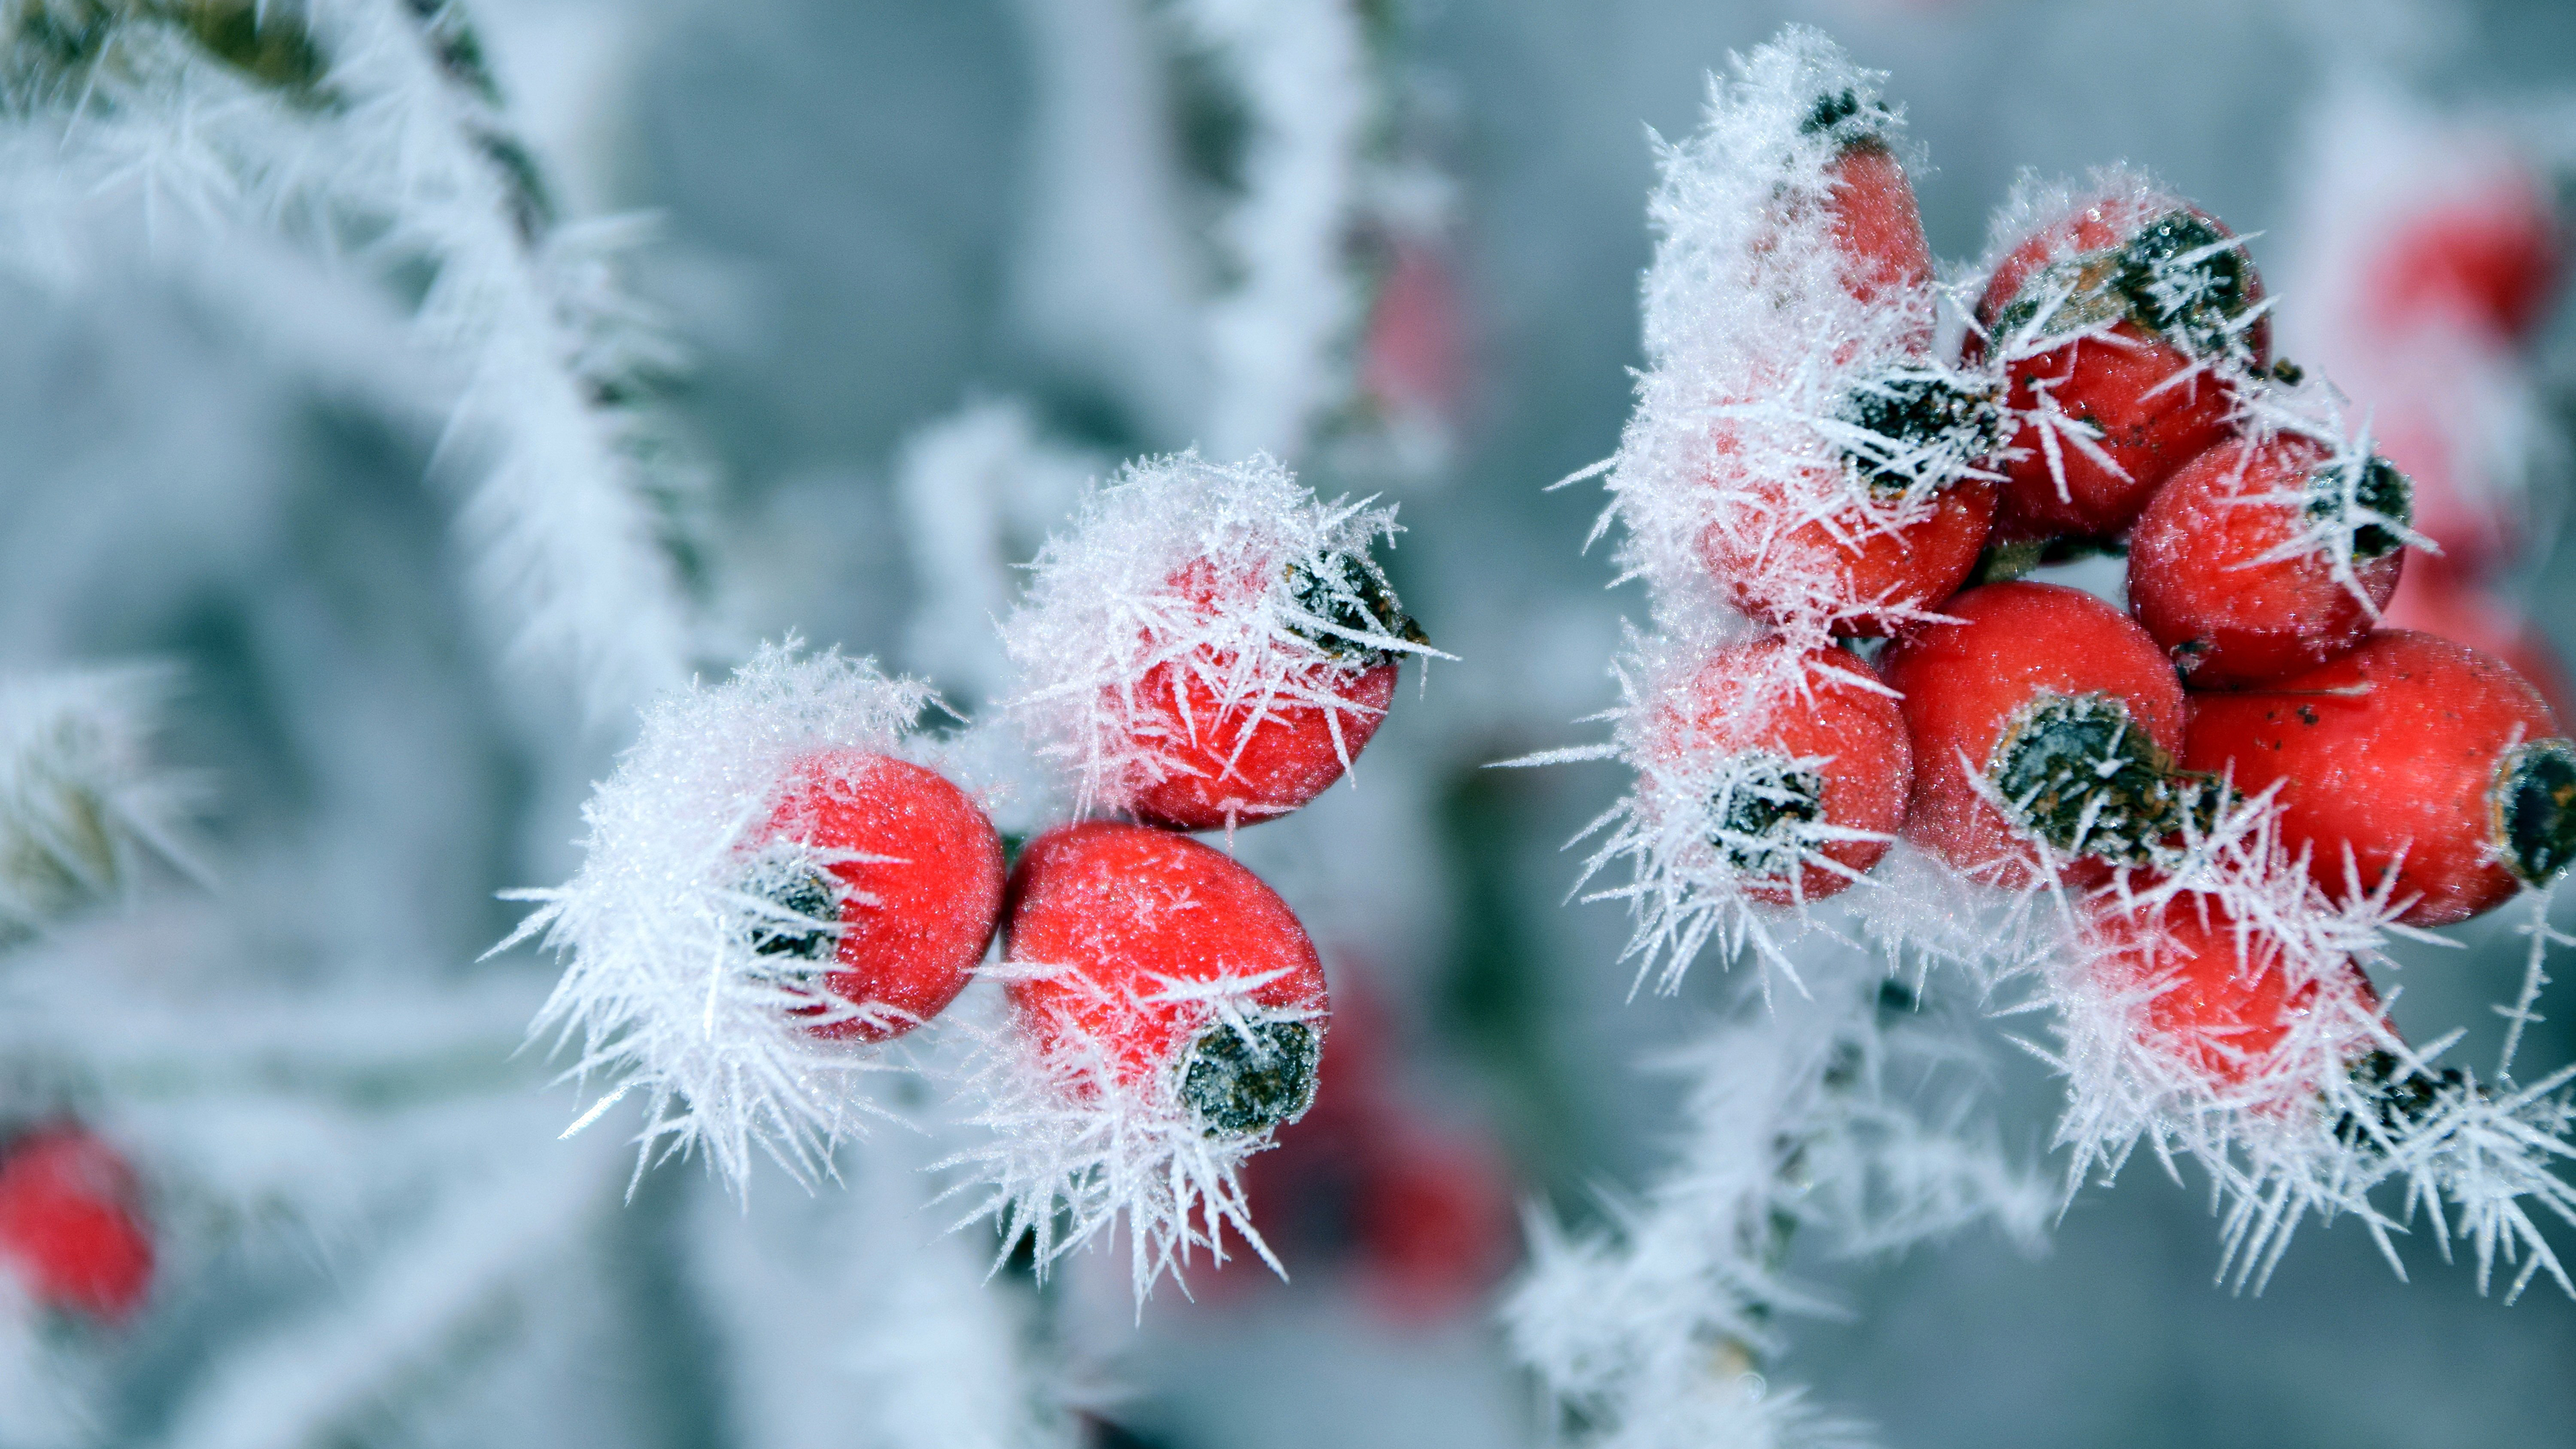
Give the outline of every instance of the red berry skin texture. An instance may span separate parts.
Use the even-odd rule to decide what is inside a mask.
[[[2576,853],[2576,761],[2551,710],[2533,687],[2499,659],[2428,634],[2382,630],[2337,660],[2258,690],[2195,695],[2184,759],[2191,769],[2232,772],[2234,787],[2248,795],[2280,785],[2282,841],[2293,851],[2309,849],[2311,874],[2332,893],[2346,889],[2345,852],[2349,848],[2362,891],[2374,890],[2393,868],[2395,901],[2413,901],[2397,919],[2412,925],[2442,925],[2468,919],[2505,901],[2524,883],[2546,881]]]
[[[1223,702],[1200,669],[1158,663],[1138,686],[1144,697],[1157,703],[1163,724],[1158,753],[1176,771],[1142,790],[1131,806],[1140,820],[1178,830],[1230,829],[1283,815],[1311,801],[1337,781],[1374,735],[1392,701],[1400,668],[1392,660],[1362,669],[1317,668],[1305,688],[1347,700],[1347,707],[1328,707],[1273,697],[1264,710],[1258,697]],[[1219,657],[1205,667],[1222,679],[1232,659]]]
[[[828,867],[844,888],[835,966],[821,974],[824,988],[847,1002],[893,1007],[913,1020],[846,1018],[811,1027],[819,1037],[873,1041],[894,1037],[937,1015],[960,993],[993,937],[1001,905],[1005,873],[1000,839],[984,812],[956,786],[932,770],[881,754],[845,748],[810,756],[799,764],[769,823],[769,835],[823,848],[856,852],[876,859],[837,862]]]
[[[2331,463],[2325,450],[2304,437],[2283,436],[2265,442],[2237,441],[2214,447],[2176,473],[2147,506],[2131,536],[2128,590],[2136,616],[2194,688],[2245,686],[2275,680],[2325,662],[2358,645],[2397,588],[2407,550],[2395,535],[2373,524],[2342,536],[2351,537],[2351,585],[2336,577],[2334,539],[2317,532],[2349,466]],[[2390,480],[2402,496],[2403,477],[2380,464],[2365,477]],[[2408,516],[2401,500],[2392,516]]]
[[[1928,286],[1932,278],[1932,260],[1914,192],[1898,158],[1884,142],[1868,138],[1846,148],[1827,169],[1834,188],[1829,205],[1835,244],[1845,260],[1845,286],[1857,300],[1869,302]]]
[[[2201,239],[2233,236],[2220,222],[2170,197],[2102,197],[2019,244],[1999,265],[1976,307],[1977,321],[2005,346],[2064,289],[2075,292],[2042,323],[2038,338],[2110,323],[2109,335],[2080,338],[2009,361],[2007,405],[2024,417],[2007,460],[1997,523],[1998,536],[2019,540],[2065,535],[2107,537],[2123,533],[2165,478],[2226,435],[2235,397],[2228,382],[2204,368],[2220,358],[2222,316],[2237,316],[2262,302],[2262,284],[2250,264],[2230,252],[2226,304],[2203,315],[2161,313],[2140,284],[2139,260],[2155,251],[2192,250]],[[2029,414],[2050,409],[2098,431],[2093,444],[2112,464],[2106,466],[2062,434],[2051,439]],[[2269,364],[2267,319],[2246,327],[2233,360],[2249,371]],[[1969,362],[1977,361],[1989,345],[1972,331],[1965,345]]]
[[[1958,622],[1932,625],[1895,641],[1881,661],[1885,681],[1900,691],[1914,759],[1914,784],[1902,835],[2005,889],[2024,889],[2042,879],[2029,835],[1980,794],[1980,782],[2006,799],[2031,794],[2030,831],[2049,841],[2066,883],[2084,887],[2107,879],[2113,866],[2102,855],[2127,856],[2171,827],[2170,758],[2182,745],[2185,709],[2182,691],[2160,648],[2126,616],[2087,593],[2047,584],[2010,581],[1967,590],[1942,606]],[[2097,770],[2094,763],[2116,754],[2122,762],[2114,772]],[[2061,768],[2068,749],[2080,751],[2080,768]]]
[[[2235,1088],[2260,1071],[2300,1019],[2314,1009],[2320,988],[2315,980],[2303,982],[2294,999],[2282,969],[2279,943],[2258,929],[2245,932],[2241,940],[2234,917],[2213,898],[2184,893],[2155,908],[2134,911],[2113,905],[2096,919],[2096,934],[2103,951],[2096,965],[2108,986],[2122,990],[2161,986],[2148,1004],[2147,1029],[2157,1044],[2174,1053],[2216,1089]],[[2370,1000],[2366,981],[2358,984],[2363,998]]]
[[[1110,1049],[1122,1082],[1139,1082],[1169,1068],[1190,1048],[1191,1010],[1180,1003],[1133,1002],[1162,992],[1167,986],[1279,974],[1247,994],[1254,1005],[1284,1012],[1322,1014],[1328,1002],[1320,957],[1291,909],[1261,879],[1229,857],[1187,837],[1145,826],[1095,821],[1059,827],[1031,842],[1011,876],[1006,909],[1005,956],[1013,965],[1063,967],[1052,978],[1012,980],[1007,990],[1021,1020],[1045,1050],[1059,1049],[1068,1030]]]
[[[2381,626],[2435,635],[2500,658],[2539,690],[2559,720],[2568,720],[2575,697],[2563,662],[2549,638],[2519,608],[2493,593],[2442,555],[2413,555],[2381,620]]]
[[[0,1152],[0,1263],[15,1273],[33,1300],[55,1309],[82,1314],[109,1324],[125,1321],[143,1304],[153,1275],[156,1250],[137,1207],[138,1189],[132,1170],[111,1146],[77,1127],[60,1126],[31,1131]]]
[[[1772,852],[1714,841],[1732,865],[1750,875],[1784,880],[1778,885],[1748,884],[1746,894],[1774,906],[1823,899],[1846,889],[1885,854],[1888,840],[1830,840],[1817,843],[1814,851],[1851,873],[1801,860],[1791,840],[1798,825],[1808,820],[1892,837],[1903,821],[1913,779],[1913,756],[1904,719],[1895,701],[1848,676],[1868,677],[1868,663],[1840,650],[1812,650],[1800,660],[1809,689],[1804,696],[1786,688],[1767,706],[1746,700],[1747,682],[1782,679],[1781,656],[1792,652],[1783,642],[1769,640],[1717,649],[1693,676],[1684,702],[1667,700],[1652,726],[1652,748],[1666,766],[1740,761],[1760,774],[1766,764],[1777,772],[1796,760],[1826,759],[1801,779],[1768,772],[1761,783],[1802,797],[1793,807],[1749,799],[1729,803],[1725,822],[1731,830],[1766,840],[1776,832],[1784,838]],[[1797,871],[1795,891],[1784,881],[1793,867]]]
[[[1995,484],[1967,479],[1941,491],[1930,516],[1895,529],[1875,526],[1858,507],[1826,520],[1811,519],[1775,489],[1747,488],[1748,502],[1702,531],[1700,556],[1735,608],[1775,627],[1816,608],[1838,614],[1831,631],[1838,637],[1878,637],[1890,633],[1911,612],[1934,610],[1967,578],[1985,544],[1996,507]]]

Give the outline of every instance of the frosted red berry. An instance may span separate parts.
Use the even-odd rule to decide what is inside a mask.
[[[1801,124],[1801,134],[1826,136],[1839,149],[1827,167],[1832,237],[1844,264],[1844,286],[1858,299],[1867,303],[1927,286],[1932,278],[1932,263],[1915,196],[1902,165],[1884,138],[1888,112],[1847,89],[1820,97]]]
[[[0,1150],[0,1260],[38,1304],[112,1323],[127,1319],[141,1306],[150,1287],[156,1258],[152,1236],[139,1208],[139,1188],[131,1167],[113,1147],[77,1126],[46,1127],[23,1135]]]
[[[2144,1024],[2145,1039],[2219,1089],[2234,1088],[2261,1074],[2300,1021],[2316,1009],[2321,985],[2313,978],[2292,987],[2280,941],[2260,928],[2245,927],[2216,897],[2184,892],[2154,906],[2104,905],[2094,919],[2095,967],[2104,985],[2116,991],[2151,991]],[[2357,966],[2341,962],[2360,999],[2372,999]]]
[[[1052,968],[1045,976],[1013,980],[1008,990],[1021,1022],[1047,1055],[1099,1051],[1118,1082],[1133,1085],[1161,1078],[1208,1132],[1227,1135],[1260,1132],[1299,1116],[1312,1101],[1328,1002],[1323,970],[1314,946],[1288,906],[1252,872],[1217,850],[1164,830],[1112,822],[1088,822],[1052,830],[1031,843],[1011,876],[1005,930],[1005,956],[1016,968]],[[1211,1015],[1206,1007],[1174,997],[1223,980],[1259,981],[1242,992],[1237,1025]]]
[[[1733,422],[1713,431],[1710,484],[1729,495],[1699,537],[1700,557],[1735,608],[1775,626],[1803,619],[1827,620],[1840,637],[1877,637],[1936,607],[1966,580],[1987,540],[1997,498],[1992,481],[1970,475],[1973,464],[2000,443],[2003,418],[1991,391],[1956,373],[1919,364],[1898,364],[1853,380],[1835,407],[1835,454],[1798,488],[1747,475]],[[1819,517],[1814,497],[1865,499]]]
[[[1931,625],[1893,644],[1881,662],[1886,682],[1900,691],[1914,758],[1914,786],[1902,834],[1961,868],[2014,890],[2039,881],[2042,841],[2070,884],[2091,884],[2106,879],[2114,862],[2137,862],[2180,825],[2188,802],[2171,766],[2183,738],[2184,693],[2154,641],[2123,614],[2089,595],[2054,585],[2014,582],[1969,589],[1942,606],[1956,622]]]
[[[1211,605],[1220,594],[1282,588],[1289,604],[1290,629],[1326,656],[1274,682],[1247,678],[1235,651],[1211,648],[1153,665],[1137,684],[1130,729],[1153,753],[1161,774],[1136,792],[1129,808],[1143,821],[1182,830],[1230,829],[1283,815],[1309,802],[1338,780],[1373,737],[1393,699],[1399,671],[1396,655],[1373,640],[1421,638],[1374,561],[1361,554],[1334,553],[1321,560],[1291,562],[1278,580],[1221,580],[1202,567],[1177,581],[1196,605]]]
[[[873,1041],[894,1037],[935,1016],[960,993],[993,937],[1002,901],[1004,865],[1000,839],[984,812],[948,779],[921,766],[865,750],[845,749],[814,753],[797,764],[763,831],[764,839],[852,857],[781,868],[755,863],[751,888],[786,914],[754,926],[753,951],[852,1006],[877,1009],[818,1023],[810,1029],[819,1037]],[[838,937],[820,923],[837,921]]]
[[[1696,670],[1685,690],[1663,702],[1649,728],[1651,766],[1662,778],[1690,782],[1708,797],[1687,803],[1705,809],[1709,846],[1753,898],[1773,904],[1822,899],[1844,890],[1882,858],[1905,814],[1914,764],[1903,717],[1893,699],[1869,686],[1870,667],[1857,656],[1836,649],[1797,653],[1776,639],[1718,649]]]
[[[2406,477],[2377,456],[2335,454],[2303,436],[2222,443],[2185,466],[2156,493],[2132,532],[2127,586],[2135,614],[2193,687],[2232,687],[2270,681],[2322,663],[2359,644],[2397,588],[2406,550],[2402,533],[2412,517]]]
[[[2114,536],[2126,530],[2165,478],[2226,435],[2235,400],[2230,378],[2267,365],[2269,344],[2261,281],[2223,224],[2174,198],[2152,195],[2100,196],[2014,247],[1997,267],[1975,310],[1986,337],[1969,335],[1970,359],[2001,348],[2008,383],[2007,404],[2021,420],[2005,470],[1997,527],[2003,537]],[[2092,439],[2091,452],[2042,416],[2055,415]]]
[[[2397,589],[2382,616],[2380,626],[2435,635],[2500,658],[2540,692],[2558,719],[2566,720],[2576,699],[2562,659],[2546,633],[2520,608],[2483,585],[2446,555],[2412,554]]]
[[[2310,871],[2332,893],[2346,890],[2346,851],[2363,891],[2375,890],[2394,871],[2393,901],[2409,903],[2398,919],[2416,925],[2448,924],[2491,910],[2526,884],[2546,883],[2576,857],[2576,753],[2538,692],[2502,661],[2446,640],[2401,630],[2378,632],[2335,661],[2260,689],[2194,696],[2184,759],[2194,769],[2231,772],[2235,789],[2249,795],[2278,784],[2284,844],[2311,852]]]

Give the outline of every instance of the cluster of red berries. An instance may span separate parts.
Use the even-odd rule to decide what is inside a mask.
[[[1212,687],[1236,662],[1214,646],[1155,662],[1139,677],[1110,687],[1159,707],[1120,712],[1137,745],[1180,761],[1129,804],[1142,823],[1091,820],[1056,827],[1027,842],[1006,876],[1004,843],[982,809],[935,770],[877,753],[851,749],[811,755],[794,768],[749,852],[783,842],[811,862],[783,879],[755,864],[747,887],[774,907],[755,927],[751,947],[795,991],[817,999],[813,1034],[874,1042],[899,1035],[939,1014],[961,991],[999,929],[1017,1018],[1044,1055],[1090,1058],[1095,1086],[1149,1089],[1159,1080],[1210,1135],[1256,1135],[1302,1113],[1313,1098],[1327,1005],[1319,954],[1287,905],[1249,869],[1179,831],[1256,823],[1297,809],[1329,787],[1368,740],[1394,692],[1396,657],[1349,641],[1369,628],[1410,629],[1373,560],[1335,555],[1323,561],[1338,587],[1321,587],[1309,562],[1289,563],[1273,578],[1227,578],[1205,562],[1182,572],[1179,593],[1202,608],[1250,603],[1218,594],[1276,588],[1301,616],[1315,617],[1324,654],[1306,691],[1339,704],[1245,703]],[[1333,633],[1351,608],[1371,616]],[[1235,987],[1222,1010],[1210,1001]]]
[[[0,1271],[13,1275],[30,1300],[44,1307],[113,1324],[127,1319],[141,1306],[151,1283],[155,1260],[154,1240],[141,1210],[141,1191],[135,1174],[118,1150],[78,1125],[58,1123],[26,1132],[0,1146]]]
[[[2454,923],[2554,877],[2576,854],[2576,753],[2538,692],[2502,660],[2430,635],[2375,628],[2412,540],[2407,478],[2308,419],[2320,390],[2271,356],[2265,291],[2235,235],[2191,204],[2114,172],[2103,190],[2042,209],[1992,266],[1959,358],[1913,358],[1852,384],[1841,466],[1862,485],[1888,460],[1991,437],[1992,445],[1909,521],[1785,516],[1767,536],[1711,530],[1701,558],[1733,603],[1784,635],[1726,649],[1700,668],[1660,747],[1718,758],[1730,798],[1707,802],[1710,842],[1756,900],[1813,900],[1847,888],[1901,835],[1965,874],[2008,891],[2055,887],[2085,901],[2108,970],[2151,968],[2170,985],[2154,1004],[2161,1038],[2204,1042],[2238,1074],[2300,1008],[2220,899],[2149,891],[2218,812],[2269,792],[2281,841],[2329,899],[2376,901],[2408,924]],[[1930,283],[1929,260],[1905,175],[1862,107],[1843,94],[1819,101],[1806,124],[1834,138],[1832,233],[1852,297],[1891,307]],[[2054,556],[2126,551],[2130,610],[2016,575]],[[1809,650],[1794,672],[1778,668],[1804,621],[1832,637],[1893,636],[1873,663],[1847,642]],[[1735,448],[1721,435],[1705,484],[1730,501],[1773,485],[1729,471]],[[1756,561],[1789,552],[1827,555],[1788,597]]]

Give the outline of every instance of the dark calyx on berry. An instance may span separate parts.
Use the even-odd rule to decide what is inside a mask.
[[[2236,325],[2249,308],[2249,267],[2238,239],[2224,235],[2208,220],[2184,208],[2160,215],[2119,245],[2066,258],[2032,274],[1996,318],[1994,335],[2008,339],[2031,325],[2044,305],[2055,307],[2039,330],[2042,337],[2061,336],[2124,320],[2164,338],[2191,357],[2236,356],[2251,351]]]
[[[2373,453],[2362,460],[2333,459],[2312,472],[2307,483],[2305,512],[2310,520],[2332,528],[2350,528],[2353,559],[2366,562],[2384,557],[2404,546],[2404,538],[2388,524],[2404,529],[2412,524],[2412,485],[2407,476]],[[2385,522],[2362,521],[2373,517]]]
[[[1885,106],[1874,100],[1864,101],[1854,89],[1845,88],[1819,96],[1799,126],[1800,136],[1828,135],[1843,145],[1877,142],[1891,117]]]
[[[2138,230],[2124,245],[2114,284],[2128,301],[2138,325],[2176,340],[2188,354],[2204,356],[2235,351],[2239,344],[2233,324],[2249,308],[2248,265],[2239,240],[2220,231],[2210,220],[2185,208],[2165,213]]]
[[[812,866],[800,866],[756,880],[746,887],[750,893],[800,920],[764,914],[753,923],[749,940],[755,954],[820,962],[836,955],[838,942],[834,927],[839,915],[838,893],[830,877]]]
[[[1290,562],[1285,571],[1290,598],[1304,617],[1290,620],[1288,630],[1340,661],[1367,669],[1392,661],[1397,653],[1377,641],[1393,639],[1415,644],[1428,642],[1418,624],[1404,612],[1381,567],[1365,553],[1333,552]]]
[[[2337,1140],[2351,1147],[2402,1137],[2432,1119],[2445,1104],[2471,1092],[2462,1071],[2449,1068],[2433,1075],[2409,1069],[2395,1053],[2375,1048],[2355,1061],[2350,1070],[2351,1081],[2370,1106],[2369,1125],[2348,1108],[2334,1127]]]
[[[1999,385],[1993,381],[1929,368],[1899,368],[1852,386],[1836,408],[1835,418],[1867,435],[1846,441],[1845,455],[1874,491],[1900,495],[1927,481],[1936,489],[1951,485],[2010,441],[2010,420],[1999,404]]]
[[[2497,841],[2503,863],[2520,879],[2535,886],[2546,883],[2576,858],[2576,747],[2563,739],[2546,739],[2514,747],[2500,760],[2496,785]]]
[[[1997,744],[1987,775],[2014,822],[2062,852],[2140,862],[2163,837],[2180,829],[2192,803],[2178,787],[2172,761],[2132,718],[2124,701],[2098,691],[2072,696],[2044,690],[2019,711]]]
[[[1728,780],[1709,798],[1709,841],[1731,871],[1751,878],[1792,879],[1812,849],[1802,828],[1823,818],[1821,773],[1774,754],[1754,753],[1736,757]]]
[[[1181,1070],[1180,1096],[1204,1131],[1210,1136],[1242,1136],[1263,1132],[1301,1116],[1315,1097],[1321,1049],[1320,1035],[1308,1022],[1271,1019],[1238,1026],[1222,1022],[1212,1024],[1190,1045]]]

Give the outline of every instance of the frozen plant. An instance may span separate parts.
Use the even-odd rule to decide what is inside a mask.
[[[68,291],[92,262],[92,229],[137,214],[162,266],[177,272],[226,255],[242,233],[281,236],[318,268],[359,268],[390,297],[423,276],[407,331],[444,371],[456,402],[446,437],[447,464],[468,478],[460,520],[493,609],[518,645],[572,672],[594,708],[625,708],[684,680],[695,654],[682,559],[693,476],[647,402],[675,357],[615,278],[616,256],[636,235],[632,222],[559,224],[534,159],[510,129],[473,28],[459,5],[388,0],[19,0],[0,12],[0,172],[13,205],[0,239],[0,267],[42,286]]]
[[[1576,1239],[1545,1233],[1509,1321],[1579,1440],[1603,1444],[1832,1442],[1841,1429],[1744,1375],[1776,1342],[1786,1232],[1830,1220],[1850,1242],[1892,1248],[1983,1217],[2035,1234],[2046,1196],[1992,1159],[1973,1089],[1892,1118],[1877,1092],[1908,1031],[1849,1004],[1955,991],[1994,1010],[2044,1012],[2058,1041],[2035,1048],[2066,1077],[2064,1203],[2147,1148],[2171,1173],[2196,1160],[2221,1221],[2221,1278],[2259,1289],[2304,1220],[2355,1216],[2397,1267],[2392,1236],[2419,1219],[2472,1245],[2482,1289],[2508,1268],[2507,1298],[2543,1275],[2576,1292],[2539,1223],[2576,1223],[2569,1069],[2517,1087],[2510,1036],[2494,1084],[2437,1063],[2459,1034],[2409,1046],[2371,983],[2391,936],[2462,919],[2552,880],[2571,855],[2567,752],[2538,693],[2500,662],[2421,636],[2371,634],[2415,531],[2407,481],[2348,426],[2340,394],[2269,356],[2271,305],[2237,235],[2129,167],[2105,168],[2080,187],[2023,179],[2000,216],[1958,363],[1932,352],[1943,314],[1879,84],[1817,32],[1793,25],[1713,84],[1706,129],[1663,153],[1636,408],[1606,473],[1622,577],[1646,583],[1655,632],[1630,636],[1611,742],[1516,761],[1620,760],[1637,783],[1576,842],[1595,838],[1576,887],[1629,905],[1641,975],[1670,990],[1702,951],[1759,960],[1762,1011],[1735,985],[1736,1018],[1696,1054],[1685,1156],[1610,1230]],[[2137,618],[2075,589],[2015,581],[2057,541],[2129,537]],[[2427,768],[2421,819],[2351,796],[2359,758]],[[2554,935],[2537,914],[2520,1023]],[[2188,700],[2178,678],[2240,689]]]
[[[147,666],[88,670],[0,679],[0,939],[34,933],[56,917],[87,903],[116,900],[130,892],[144,858],[157,857],[199,874],[180,836],[198,794],[189,781],[153,764],[147,749],[173,682],[167,670]]]
[[[849,1018],[864,1025],[889,1008],[820,997],[784,945],[810,934],[838,940],[838,897],[799,895],[796,882],[827,879],[848,853],[769,837],[765,830],[803,762],[828,749],[904,754],[904,733],[931,702],[927,690],[831,652],[799,658],[795,641],[765,647],[722,686],[689,688],[648,711],[640,737],[583,811],[589,828],[583,868],[562,887],[512,893],[539,906],[496,951],[538,938],[566,959],[566,971],[531,1029],[578,1043],[571,1076],[610,1083],[571,1131],[589,1125],[629,1093],[648,1102],[638,1165],[698,1147],[725,1178],[741,1186],[757,1147],[801,1178],[829,1172],[831,1147],[875,1111],[855,1079],[888,1066],[877,1049],[825,1037],[818,1029]]]

